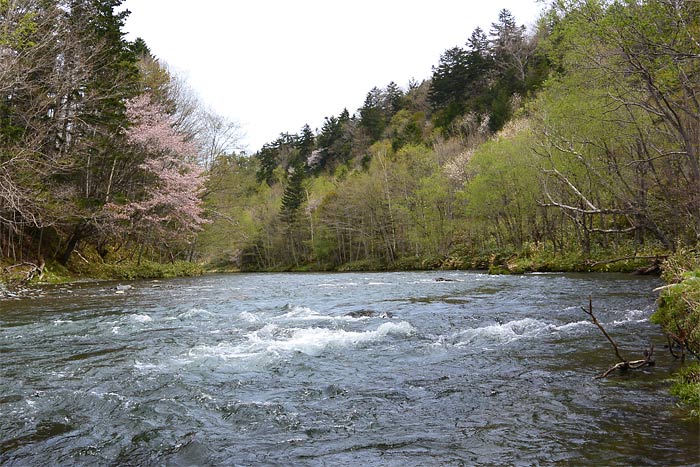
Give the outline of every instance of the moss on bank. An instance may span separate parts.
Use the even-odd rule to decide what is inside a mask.
[[[662,278],[667,284],[660,292],[657,311],[651,317],[652,322],[660,325],[665,333],[679,346],[690,353],[696,355],[700,354],[700,252],[692,250],[681,250],[668,258],[664,263]]]
[[[670,339],[679,354],[697,357],[700,353],[700,251],[689,249],[677,251],[664,262],[662,278],[667,284],[660,292],[657,311],[651,316],[651,321],[659,325]],[[681,402],[689,407],[690,415],[696,417],[700,416],[700,363],[694,362],[684,368],[677,374],[671,391]]]
[[[198,276],[207,272],[203,266],[191,262],[179,261],[164,264],[150,261],[135,262],[131,261],[116,263],[86,263],[77,265],[72,261],[67,267],[55,261],[49,261],[35,274],[28,276],[29,264],[3,267],[0,276],[0,284],[3,289],[21,289],[24,284],[57,284],[95,280],[128,280],[151,279],[163,279],[181,277]]]
[[[78,265],[72,264],[71,271],[79,277],[84,277],[103,280],[110,279],[128,280],[147,279],[162,279],[180,277],[196,276],[204,274],[205,270],[201,265],[184,261],[177,261],[169,263],[161,263],[150,261],[125,261],[117,263],[93,263]]]
[[[678,397],[682,404],[688,407],[691,417],[700,418],[700,363],[696,362],[681,369],[675,377],[671,391],[674,396]]]
[[[293,265],[280,264],[267,269],[243,268],[245,272],[361,272],[386,271],[449,270],[487,270],[492,274],[522,274],[532,272],[605,272],[659,274],[662,261],[668,256],[663,250],[651,248],[642,252],[632,249],[602,250],[586,254],[579,251],[554,251],[537,244],[527,244],[518,250],[498,251],[473,251],[466,249],[457,249],[448,255],[425,257],[417,256],[403,257],[388,261],[378,258],[366,258],[353,261],[336,266],[314,262],[309,264]],[[210,271],[218,271],[233,272],[237,269],[216,264],[206,268]]]

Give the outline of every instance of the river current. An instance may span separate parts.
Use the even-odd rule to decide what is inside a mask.
[[[657,279],[618,275],[555,274],[496,276],[472,272],[423,272],[415,273],[303,274],[237,274],[154,282],[80,284],[32,290],[27,297],[0,301],[0,466],[136,465],[145,466],[269,465],[334,466],[484,465],[671,466],[700,465],[700,437],[697,423],[686,419],[668,392],[667,377],[678,366],[663,348],[664,339],[648,319],[653,311]],[[608,342],[581,310],[592,295],[594,311],[630,359],[637,359],[651,342],[656,345],[656,367],[599,380],[592,379],[617,361]]]

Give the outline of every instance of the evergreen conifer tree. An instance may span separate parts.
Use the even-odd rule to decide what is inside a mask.
[[[305,198],[305,190],[303,184],[305,177],[305,166],[299,161],[293,166],[288,171],[287,183],[282,198],[281,214],[283,219],[287,224],[291,224],[295,223],[297,217],[297,213]]]

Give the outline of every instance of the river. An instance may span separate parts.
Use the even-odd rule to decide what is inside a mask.
[[[0,301],[0,466],[136,465],[147,466],[265,465],[340,466],[481,465],[674,466],[700,465],[700,429],[676,406],[665,381],[677,365],[663,348],[665,340],[647,319],[653,311],[657,279],[620,275],[537,274],[517,276],[492,276],[475,272],[421,272],[413,273],[303,274],[236,274],[151,282],[81,284],[35,289],[21,299]],[[580,309],[592,295],[595,312],[629,357],[636,359],[650,342],[655,344],[657,366],[601,380],[592,379],[616,362],[610,345]]]

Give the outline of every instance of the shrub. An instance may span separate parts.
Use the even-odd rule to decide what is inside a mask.
[[[676,376],[671,390],[672,394],[679,398],[681,402],[691,407],[691,416],[696,417],[700,417],[700,363],[695,363],[680,370]]]
[[[680,344],[685,345],[691,352],[700,353],[700,269],[680,274],[681,282],[672,284],[664,288],[659,298],[658,310],[651,317],[652,322],[660,325],[665,332]]]

